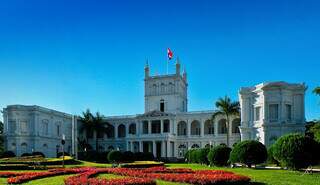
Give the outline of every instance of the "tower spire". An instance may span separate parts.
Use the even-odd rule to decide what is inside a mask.
[[[176,64],[176,75],[180,75],[180,61],[179,57],[177,57]]]
[[[149,63],[147,58],[146,61],[146,62],[144,70],[145,72],[145,78],[148,78],[150,74]]]

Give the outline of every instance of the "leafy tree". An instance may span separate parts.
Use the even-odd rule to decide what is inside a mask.
[[[305,135],[310,137],[314,139],[315,141],[320,142],[320,121],[314,120],[315,121],[311,121],[307,122],[306,128]]]
[[[1,155],[4,151],[4,145],[3,130],[3,124],[0,120],[0,153]]]
[[[311,138],[310,137],[306,137],[301,134],[289,134],[281,137],[277,140],[273,149],[273,154],[275,159],[280,162],[281,165],[287,167],[291,169],[298,169],[302,168],[307,167],[310,165],[316,164],[319,159],[319,143],[318,143]]]
[[[267,150],[265,146],[261,143],[259,141],[253,140],[248,140],[240,142],[239,143],[235,145],[230,154],[230,159],[229,159],[231,163],[235,163],[240,162],[238,163],[246,164],[250,169],[251,165],[253,165],[262,163],[266,161],[267,157]]]
[[[221,166],[226,166],[228,163],[229,155],[230,157],[231,148],[228,147],[224,145],[219,145],[210,150],[207,157],[210,163],[210,165]]]
[[[320,87],[316,87],[313,91],[314,94],[315,92],[315,94],[320,96]]]
[[[240,105],[238,101],[232,101],[229,97],[225,96],[224,98],[219,98],[218,100],[215,104],[217,109],[212,116],[211,120],[214,121],[217,116],[223,116],[226,120],[227,136],[227,140],[226,142],[228,147],[229,145],[229,135],[230,119],[229,121],[230,116],[239,116],[240,114]]]
[[[97,133],[93,135],[96,137],[94,139],[96,143],[96,150],[97,152],[99,148],[98,141],[99,143],[98,136],[97,138],[98,133],[103,133],[107,132],[108,128],[111,125],[108,123],[103,121],[103,116],[98,112],[94,115],[91,113],[89,109],[87,109],[85,113],[84,111],[82,114],[81,120],[83,123],[80,129],[81,132],[85,131],[88,139],[89,133]]]

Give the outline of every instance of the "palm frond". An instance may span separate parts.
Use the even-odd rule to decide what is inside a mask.
[[[319,95],[320,95],[320,87],[316,87],[313,91],[314,94]]]

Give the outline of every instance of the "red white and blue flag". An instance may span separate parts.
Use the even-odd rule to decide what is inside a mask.
[[[167,48],[167,56],[170,61],[173,57],[173,52],[169,49],[171,48]]]

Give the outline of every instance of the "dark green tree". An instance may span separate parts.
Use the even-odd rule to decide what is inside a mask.
[[[316,87],[313,91],[313,93],[320,96],[320,87]]]
[[[94,150],[98,151],[99,150],[99,146],[98,144],[99,140],[97,136],[98,136],[99,133],[106,133],[110,125],[109,123],[104,121],[103,119],[103,115],[102,115],[98,112],[94,115],[91,113],[89,109],[86,110],[86,111],[82,113],[82,115],[81,120],[83,124],[82,125],[80,128],[80,132],[84,132],[84,130],[88,139],[89,134],[94,133],[94,139],[96,143],[96,149]]]
[[[215,105],[217,109],[212,116],[211,121],[214,121],[217,116],[221,116],[225,117],[226,121],[227,135],[227,139],[226,143],[228,147],[229,145],[229,132],[230,122],[229,118],[232,116],[239,116],[240,114],[240,105],[238,101],[233,101],[227,96],[223,97],[225,98],[219,98]]]
[[[4,145],[3,130],[3,124],[0,120],[0,153],[1,155],[4,151]]]

